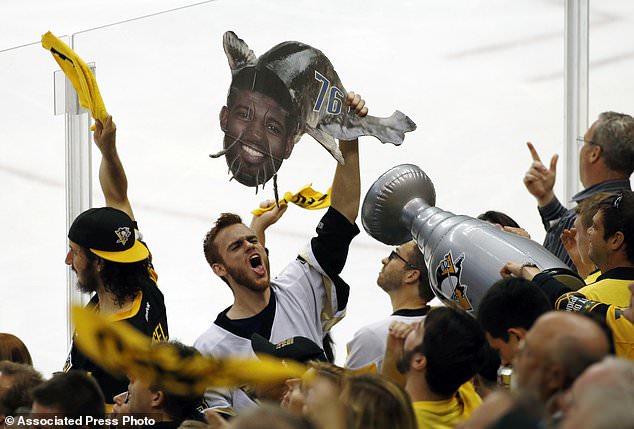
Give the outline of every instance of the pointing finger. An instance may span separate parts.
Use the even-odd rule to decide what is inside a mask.
[[[535,148],[531,142],[527,142],[527,146],[531,155],[531,156],[534,161],[540,161],[541,163],[541,160]]]

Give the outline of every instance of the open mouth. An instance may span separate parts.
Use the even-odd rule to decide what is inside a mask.
[[[265,274],[265,268],[263,264],[262,259],[259,254],[254,254],[249,258],[249,262],[253,270],[257,275],[262,276]]]

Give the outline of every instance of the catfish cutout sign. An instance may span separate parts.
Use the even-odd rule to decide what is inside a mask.
[[[305,132],[320,143],[339,163],[344,164],[344,160],[335,139],[351,140],[361,136],[372,135],[382,142],[400,145],[403,141],[405,132],[416,130],[416,124],[402,112],[396,110],[388,119],[369,116],[362,118],[349,112],[345,104],[346,92],[332,64],[321,51],[303,43],[292,41],[280,43],[259,57],[231,30],[223,35],[223,44],[232,75],[226,106],[222,107],[220,114],[220,124],[224,135],[223,150],[210,156],[216,158],[224,155],[231,174],[241,184],[255,187],[262,186],[276,174],[285,159],[289,158],[295,145]]]

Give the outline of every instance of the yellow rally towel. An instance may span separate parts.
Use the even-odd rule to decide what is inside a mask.
[[[93,74],[85,62],[67,45],[55,36],[50,31],[42,36],[42,46],[53,54],[54,58],[70,81],[75,89],[79,97],[79,101],[81,106],[90,110],[92,117],[102,122],[109,116],[106,109]]]
[[[282,205],[291,202],[302,208],[310,210],[315,210],[330,207],[330,193],[331,189],[330,187],[325,195],[311,188],[312,184],[308,184],[299,190],[297,193],[293,194],[286,192],[283,198],[278,201]],[[257,208],[251,212],[253,215],[258,216],[273,209],[276,205],[274,204],[265,208]]]
[[[264,384],[283,381],[289,378],[297,378],[302,376],[306,369],[303,365],[290,361],[283,361],[263,355],[256,359],[220,358],[198,355],[186,357],[180,356],[176,347],[169,343],[151,343],[150,339],[125,323],[112,323],[109,318],[80,307],[74,307],[72,313],[76,329],[75,342],[81,351],[99,365],[113,374],[137,377],[160,388],[178,395],[200,394],[208,387],[232,387],[260,383]]]

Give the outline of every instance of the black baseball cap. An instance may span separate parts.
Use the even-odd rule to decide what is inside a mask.
[[[148,248],[135,238],[135,223],[125,212],[111,207],[90,208],[82,213],[73,221],[68,233],[68,238],[79,245],[87,248],[96,255],[104,259],[115,262],[126,263],[138,262],[148,258],[149,254]]]
[[[303,363],[307,362],[311,360],[327,361],[324,351],[314,342],[308,338],[301,336],[296,336],[282,341],[276,344],[272,343],[262,336],[254,332],[251,338],[251,345],[255,353],[263,353],[281,359],[288,359]]]

